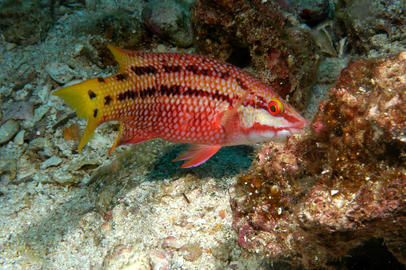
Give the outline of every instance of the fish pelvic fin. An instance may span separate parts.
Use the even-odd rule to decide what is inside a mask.
[[[186,161],[182,164],[181,168],[186,168],[195,167],[200,165],[207,161],[210,158],[221,148],[221,145],[192,145],[192,146],[175,159],[172,161],[179,161],[184,160]]]
[[[77,116],[88,120],[87,126],[78,147],[78,151],[80,152],[86,144],[93,136],[95,128],[101,123],[101,121],[103,110],[103,100],[104,98],[101,93],[100,84],[96,79],[86,81],[59,89],[52,93],[54,95],[62,98],[69,107],[76,111]]]

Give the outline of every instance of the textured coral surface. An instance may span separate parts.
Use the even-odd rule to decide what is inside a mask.
[[[286,143],[271,143],[263,148],[258,155],[251,173],[240,178],[238,184],[231,189],[236,196],[232,201],[234,220],[234,227],[239,231],[239,244],[245,249],[298,265],[303,264],[310,268],[324,267],[335,258],[347,255],[349,250],[366,240],[374,238],[383,238],[386,246],[401,262],[406,263],[406,231],[404,225],[406,221],[406,81],[406,51],[396,56],[379,59],[354,61],[342,72],[335,87],[330,91],[328,100],[321,103],[311,131],[308,135],[289,139]]]
[[[194,31],[196,49],[204,54],[209,54],[223,60],[227,60],[241,66],[245,66],[251,62],[258,77],[267,83],[283,96],[292,92],[291,102],[298,107],[302,107],[309,93],[310,87],[314,81],[318,61],[317,48],[309,32],[300,27],[297,21],[288,19],[277,2],[271,1],[261,1],[257,0],[251,1],[236,0],[208,1],[197,0],[192,9],[191,18]]]

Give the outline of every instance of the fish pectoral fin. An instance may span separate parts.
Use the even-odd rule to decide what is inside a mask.
[[[221,116],[220,120],[220,124],[223,128],[224,129],[226,134],[232,134],[239,122],[239,115],[238,110],[248,96],[248,92],[244,94],[243,95],[237,103],[230,109],[224,112]]]
[[[187,168],[199,166],[205,162],[216,153],[218,152],[218,151],[221,147],[221,145],[192,145],[192,146],[179,156],[175,159],[172,161],[178,161],[187,160],[182,164],[181,168]]]
[[[109,154],[111,154],[117,146],[124,145],[141,143],[150,139],[156,138],[156,136],[152,134],[151,134],[144,136],[136,136],[135,129],[130,126],[123,123],[120,123],[120,127],[117,138],[112,146],[109,151]]]

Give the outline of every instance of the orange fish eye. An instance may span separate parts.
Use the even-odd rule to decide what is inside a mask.
[[[268,111],[271,115],[276,116],[283,112],[283,105],[281,101],[275,98],[272,98],[268,105]]]

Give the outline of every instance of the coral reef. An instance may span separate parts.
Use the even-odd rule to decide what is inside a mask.
[[[6,0],[0,2],[0,29],[6,41],[16,43],[27,45],[36,43],[44,39],[49,29],[52,25],[52,9],[48,8],[40,1],[28,0],[30,1],[20,1]]]
[[[340,24],[344,26],[345,31],[348,38],[348,42],[353,51],[358,54],[367,55],[371,57],[396,53],[406,49],[406,6],[405,1],[380,1],[358,0],[341,0],[337,1],[335,17]]]
[[[314,80],[318,61],[318,49],[309,31],[302,27],[295,16],[282,11],[280,5],[273,1],[247,1],[241,0],[207,1],[197,0],[191,11],[191,20],[194,33],[194,42],[197,50],[204,54],[208,54],[240,66],[244,67],[252,63],[256,75],[284,97],[290,93],[289,101],[299,108],[303,108]]]
[[[238,232],[240,246],[249,251],[265,255],[274,260],[283,260],[293,265],[303,265],[308,268],[320,268],[332,263],[335,259],[349,254],[349,250],[372,238],[382,238],[388,250],[402,263],[406,265],[406,231],[404,225],[406,221],[406,77],[406,51],[396,56],[366,60],[353,61],[342,72],[335,87],[329,92],[329,98],[320,104],[318,113],[313,121],[311,134],[291,138],[284,144],[274,142],[267,145],[260,151],[250,174],[241,177],[232,190],[234,197],[231,201],[234,219],[234,227]]]

